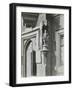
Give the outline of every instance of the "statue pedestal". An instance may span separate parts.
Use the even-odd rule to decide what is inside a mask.
[[[42,64],[46,64],[47,58],[48,48],[47,50],[47,45],[43,45],[43,47],[41,51],[42,55]]]

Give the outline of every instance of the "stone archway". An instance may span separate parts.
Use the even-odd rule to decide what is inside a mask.
[[[25,72],[27,77],[32,75],[31,72],[32,72],[31,67],[32,67],[31,63],[32,61],[31,57],[32,47],[32,42],[33,41],[29,40],[25,43],[27,44],[25,48],[25,65],[26,63],[25,67],[26,65],[25,70],[26,68]]]
[[[27,40],[24,46],[24,59],[25,61],[24,66],[25,68],[24,73],[25,75],[23,76],[28,77],[37,75],[36,74],[36,52],[33,47],[33,40],[29,40],[31,39]]]

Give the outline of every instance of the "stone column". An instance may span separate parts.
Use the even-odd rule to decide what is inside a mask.
[[[55,51],[56,47],[55,38],[55,31],[53,21],[54,17],[53,19],[52,15],[47,14],[46,16],[48,29],[48,33],[49,37],[48,42],[48,56],[47,54],[48,58],[47,56],[46,69],[46,75],[49,76],[55,75],[55,68],[56,62]]]
[[[39,43],[40,47],[39,49],[40,53],[40,61],[41,62],[37,63],[37,76],[46,76],[46,63],[47,59],[46,61],[47,57],[48,56],[46,56],[48,51],[47,46],[45,40],[46,38],[46,33],[47,33],[44,28],[45,33],[43,34],[43,22],[46,26],[46,14],[40,14],[38,20],[37,25],[39,26],[40,24],[40,33],[39,37],[40,35],[39,39],[40,43],[39,41],[40,45]],[[44,35],[45,38],[43,38],[43,35]],[[43,41],[43,39],[44,39],[44,40]],[[43,45],[43,43],[44,43],[44,44]]]

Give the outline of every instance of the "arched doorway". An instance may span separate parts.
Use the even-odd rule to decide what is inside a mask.
[[[25,76],[28,77],[36,75],[36,53],[34,49],[33,48],[33,44],[32,40],[27,40],[25,47]]]

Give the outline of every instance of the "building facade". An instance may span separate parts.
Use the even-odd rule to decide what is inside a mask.
[[[22,29],[21,34],[21,75],[22,77],[39,76],[51,76],[64,75],[64,15],[62,14],[54,14],[38,13],[28,13],[22,12],[21,17],[21,31]]]

